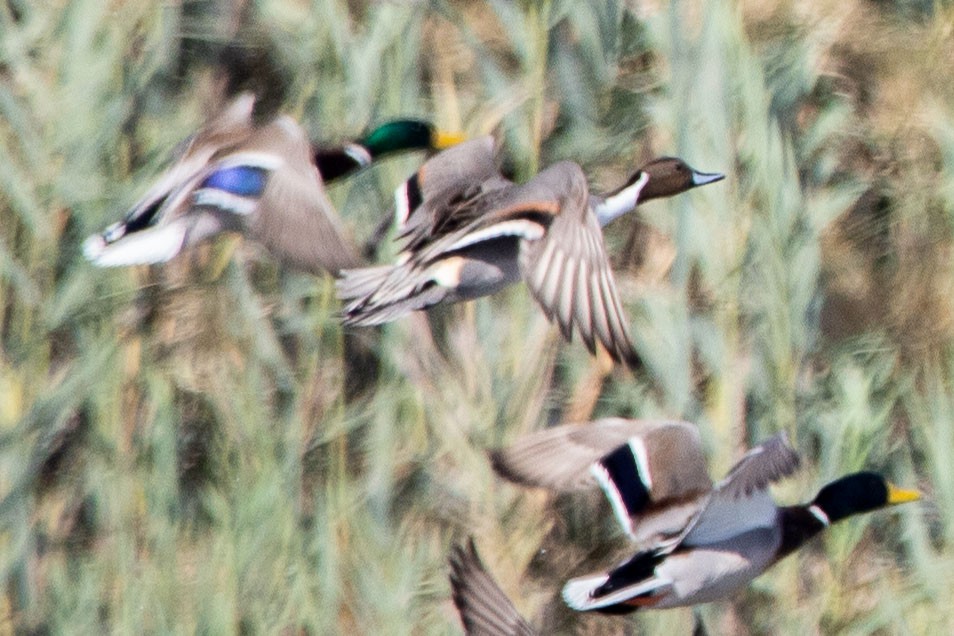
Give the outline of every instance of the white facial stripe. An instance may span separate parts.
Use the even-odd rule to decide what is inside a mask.
[[[628,444],[635,458],[639,471],[639,475],[648,492],[652,490],[652,477],[649,466],[648,455],[645,445],[639,438],[634,437],[629,440]]]
[[[533,221],[518,219],[495,224],[482,230],[468,234],[449,247],[448,252],[464,248],[480,242],[504,236],[515,236],[527,240],[538,240],[544,235],[544,227]]]
[[[830,522],[829,518],[825,512],[820,508],[816,505],[812,505],[807,509],[826,527],[830,526]]]
[[[365,167],[371,164],[373,159],[369,151],[364,147],[358,144],[349,143],[344,146],[344,153],[351,158],[362,167]]]
[[[644,170],[638,179],[615,195],[608,197],[594,209],[601,226],[605,226],[613,220],[636,207],[641,191],[649,181],[649,175]]]
[[[226,192],[222,190],[213,188],[203,188],[195,191],[193,197],[193,205],[198,206],[207,206],[219,208],[225,211],[244,216],[251,214],[257,207],[258,203],[257,199],[250,199]]]
[[[615,516],[626,534],[635,540],[632,521],[620,494],[605,468],[600,463],[594,463],[590,468],[590,472],[594,477],[609,500]]]

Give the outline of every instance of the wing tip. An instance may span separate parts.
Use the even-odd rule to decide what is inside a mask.
[[[524,485],[529,485],[529,483],[520,471],[516,470],[511,459],[507,449],[493,449],[486,451],[492,468],[498,476],[512,483]]]
[[[451,592],[453,602],[458,611],[465,633],[492,636],[525,636],[535,633],[485,567],[477,551],[473,537],[471,535],[466,542],[453,547],[449,556]]]
[[[454,594],[455,605],[459,607],[458,600],[459,585],[463,580],[467,570],[474,567],[483,569],[482,563],[476,550],[475,542],[473,536],[469,536],[466,542],[454,545],[451,550],[448,560],[451,569],[450,578]]]
[[[606,351],[615,363],[626,366],[632,373],[642,373],[646,371],[646,366],[644,361],[630,341],[619,343],[614,341],[609,343],[603,342],[601,337],[601,343]]]

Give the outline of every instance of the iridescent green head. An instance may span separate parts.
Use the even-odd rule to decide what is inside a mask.
[[[390,154],[413,150],[439,150],[458,143],[464,139],[461,134],[440,132],[430,123],[414,119],[403,119],[389,122],[377,127],[360,140],[347,143],[339,147],[315,147],[314,152],[314,160],[321,175],[326,182],[346,176],[366,167],[376,160]]]
[[[373,159],[387,154],[410,150],[439,150],[463,141],[463,136],[455,133],[446,133],[438,130],[431,124],[422,120],[410,119],[393,120],[380,126],[373,130],[358,143],[366,148]]]

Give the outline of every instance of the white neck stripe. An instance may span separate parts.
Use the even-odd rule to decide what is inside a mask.
[[[649,173],[642,171],[639,178],[632,184],[624,188],[618,193],[607,198],[594,209],[601,226],[605,226],[613,220],[635,208],[638,202],[641,191],[649,181]]]
[[[815,505],[808,506],[808,511],[820,521],[823,525],[827,527],[831,525],[830,520],[828,516],[819,506]]]
[[[373,159],[369,151],[364,147],[358,144],[349,143],[344,146],[344,153],[351,158],[362,167],[365,167],[371,164]]]

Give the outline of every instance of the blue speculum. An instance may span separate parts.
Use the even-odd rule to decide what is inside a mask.
[[[237,196],[259,196],[263,191],[267,181],[268,171],[263,168],[243,165],[239,165],[218,170],[209,175],[202,183],[200,188],[209,188],[221,190]]]

